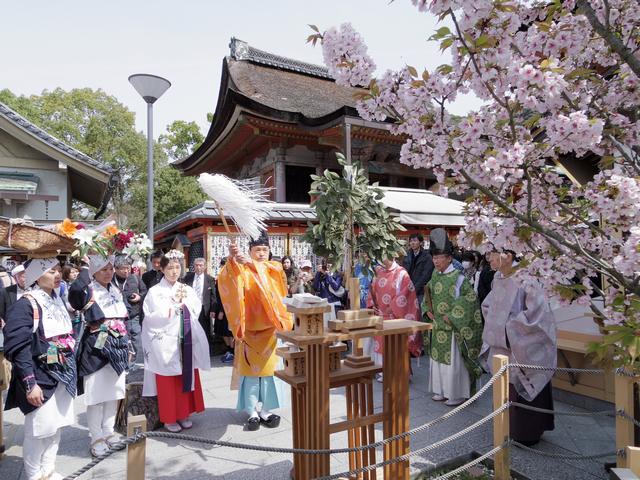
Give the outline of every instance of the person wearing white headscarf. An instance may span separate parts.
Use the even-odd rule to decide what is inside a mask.
[[[73,400],[76,395],[77,378],[74,351],[75,341],[70,317],[61,299],[54,291],[60,280],[59,264],[56,257],[41,259],[34,259],[27,262],[25,272],[26,286],[31,288],[8,309],[7,316],[8,321],[4,331],[4,354],[14,367],[6,402],[6,409],[19,408],[25,416],[23,451],[24,468],[27,480],[47,479],[54,480],[63,479],[62,475],[55,472],[55,464],[61,428],[75,423]]]
[[[129,340],[126,329],[127,311],[122,294],[118,288],[111,283],[114,273],[114,256],[89,255],[89,260],[69,289],[69,302],[74,309],[82,311],[85,317],[86,327],[77,353],[78,363],[78,374],[81,379],[79,386],[83,393],[87,407],[87,420],[91,442],[91,455],[98,456],[106,453],[113,443],[118,440],[114,433],[114,429],[118,400],[125,397],[125,378],[129,354]]]

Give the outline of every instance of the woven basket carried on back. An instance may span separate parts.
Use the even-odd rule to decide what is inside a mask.
[[[58,251],[61,253],[71,253],[75,248],[75,240],[58,234],[49,230],[22,222],[18,223],[14,220],[2,218],[0,221],[0,245],[14,249],[23,252],[33,254]]]

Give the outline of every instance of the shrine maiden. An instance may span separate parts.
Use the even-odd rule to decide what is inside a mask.
[[[23,452],[24,471],[28,480],[45,479],[54,480],[63,479],[62,475],[55,472],[55,463],[60,437],[60,428],[75,423],[73,403],[76,395],[76,362],[74,354],[75,345],[71,320],[63,301],[55,292],[61,280],[59,265],[57,258],[33,259],[26,262],[25,283],[27,288],[31,287],[7,312],[7,324],[4,330],[4,354],[12,364],[13,370],[5,406],[7,410],[17,407],[25,414]]]
[[[86,323],[77,354],[80,393],[84,392],[84,399],[87,406],[87,421],[91,443],[90,451],[93,456],[98,456],[107,452],[112,444],[118,440],[114,432],[118,401],[125,397],[125,378],[129,354],[129,341],[126,329],[127,310],[120,290],[111,283],[114,273],[114,256],[89,255],[88,265],[84,265],[76,280],[70,285],[68,298],[72,308],[83,312]]]
[[[160,266],[163,276],[159,283],[149,289],[143,304],[144,316],[141,335],[145,366],[143,392],[144,396],[158,396],[159,419],[165,424],[165,428],[173,433],[193,427],[189,416],[193,413],[204,411],[204,403],[199,370],[210,370],[209,346],[206,335],[198,320],[202,306],[201,302],[193,288],[178,281],[181,274],[181,260],[185,257],[180,251],[172,250],[161,259]]]

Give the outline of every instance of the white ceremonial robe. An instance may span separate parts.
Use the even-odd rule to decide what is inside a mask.
[[[498,354],[508,355],[510,362],[556,368],[557,361],[556,323],[547,298],[541,289],[523,288],[512,276],[504,277],[500,272],[496,272],[490,292],[482,303],[482,312],[485,319],[485,325],[483,333],[483,343],[479,359],[485,368],[490,372],[492,356]],[[510,370],[510,383],[514,385],[518,394],[528,401],[533,401],[542,390],[550,381],[554,372],[519,368]]]
[[[145,369],[144,373],[143,396],[155,396],[157,392],[155,375],[172,376],[182,375],[182,368],[180,338],[180,315],[176,312],[176,308],[179,304],[176,294],[181,287],[185,290],[187,295],[182,301],[187,307],[190,313],[190,319],[192,338],[193,369],[204,370],[209,370],[211,366],[208,342],[204,331],[198,320],[202,305],[194,290],[189,286],[176,281],[173,286],[164,277],[158,284],[149,289],[143,304],[144,316],[141,335]]]
[[[126,386],[126,371],[117,376],[115,369],[108,363],[103,367],[94,373],[84,377],[84,394],[85,406],[94,405],[109,401],[118,400],[125,398]],[[120,290],[111,285],[108,289],[104,287],[94,280],[90,285],[93,291],[93,300],[101,309],[107,319],[118,319],[124,322],[128,316],[126,307]]]

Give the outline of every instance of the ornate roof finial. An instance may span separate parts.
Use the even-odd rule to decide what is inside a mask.
[[[232,36],[230,44],[230,56],[237,60],[245,60],[249,58],[249,47],[248,43]]]

